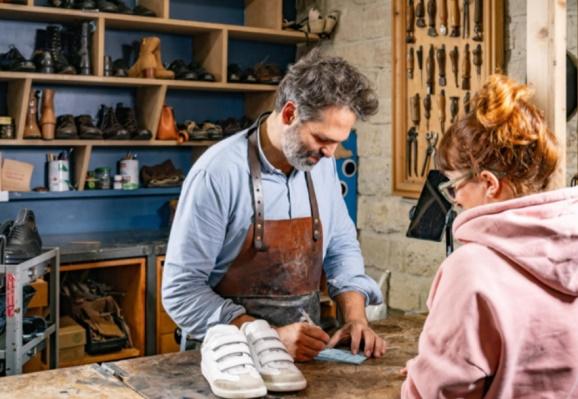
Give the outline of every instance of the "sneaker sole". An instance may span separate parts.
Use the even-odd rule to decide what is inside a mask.
[[[225,399],[256,398],[263,397],[267,395],[267,388],[265,385],[262,387],[249,390],[237,390],[233,391],[229,390],[225,390],[213,385],[209,379],[207,378],[203,364],[201,362],[201,368],[202,374],[209,385],[213,394],[217,396]]]
[[[304,380],[300,382],[275,383],[267,383],[265,380],[265,384],[268,390],[274,392],[286,392],[299,391],[304,390],[307,386],[307,382],[308,381]]]

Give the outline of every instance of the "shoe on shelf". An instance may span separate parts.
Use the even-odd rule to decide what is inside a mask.
[[[117,103],[115,114],[116,112],[116,117],[119,122],[129,133],[131,139],[136,140],[150,140],[152,136],[151,130],[145,128],[139,129],[134,109],[130,107],[126,107],[121,103]]]
[[[117,7],[117,11],[116,12],[123,14],[131,15],[134,13],[132,9],[125,4],[122,0],[107,0],[112,3]]]
[[[93,140],[99,140],[103,139],[103,132],[99,128],[94,125],[93,119],[91,115],[86,114],[84,115],[80,115],[75,118],[75,122],[77,127],[78,135],[80,139]]]
[[[270,84],[279,84],[282,79],[283,75],[280,69],[277,65],[273,64],[260,63],[255,66],[255,72],[256,78],[259,83]]]
[[[45,89],[41,92],[37,90],[37,95],[38,101],[42,100],[41,103],[42,104],[41,109],[42,111],[40,119],[40,124],[42,136],[43,140],[50,140],[54,139],[55,132],[56,126],[56,120],[54,102],[55,91],[51,89]]]
[[[72,3],[74,3],[73,7],[76,9],[85,10],[95,10],[97,7],[96,1],[92,0],[77,0]]]
[[[37,96],[35,92],[31,92],[28,103],[28,108],[25,123],[23,135],[23,139],[41,139],[42,135],[38,124],[38,120],[37,116],[38,112],[38,105]]]
[[[5,260],[6,264],[18,264],[41,254],[42,250],[42,243],[35,220],[35,216],[32,210],[24,208],[19,211],[17,216],[9,230],[5,251]]]
[[[103,12],[117,13],[119,10],[116,4],[111,1],[105,0],[97,0],[97,7],[98,11]]]
[[[65,114],[57,117],[57,124],[55,138],[58,139],[78,139],[78,133],[75,121],[73,115],[69,114]]]
[[[200,127],[195,121],[189,120],[185,120],[184,124],[184,128],[185,128],[187,133],[190,140],[207,140],[208,138],[208,132]]]
[[[221,126],[208,121],[205,121],[203,124],[201,129],[206,132],[209,140],[218,140],[223,138],[223,130]]]
[[[246,68],[241,74],[241,81],[245,83],[257,83],[257,78],[255,72],[253,68]]]
[[[238,64],[230,64],[228,67],[228,74],[227,79],[228,77],[228,82],[232,82],[235,83],[241,82],[241,72],[242,72]]]
[[[209,72],[200,64],[194,61],[189,64],[189,69],[197,74],[199,80],[203,81],[214,82],[215,78],[213,74]]]
[[[246,337],[236,326],[220,324],[210,328],[207,332],[201,347],[201,371],[216,396],[224,398],[255,398],[267,395],[267,389],[263,380],[256,369]]]
[[[60,26],[51,25],[45,30],[37,30],[37,49],[51,52],[51,54],[54,66],[55,72],[59,74],[76,74],[76,69],[70,63],[64,53],[65,46],[63,41],[67,35],[67,33],[63,32]]]
[[[136,5],[133,10],[133,11],[135,15],[151,17],[155,17],[157,16],[156,13],[148,8],[141,5]]]
[[[129,77],[128,72],[129,68],[124,59],[116,59],[112,64],[112,76],[117,77]]]
[[[278,334],[265,320],[259,319],[254,321],[244,323],[241,328],[241,332],[246,336],[254,362],[268,390],[275,392],[297,391],[305,389],[307,385],[307,381],[301,372],[295,365],[293,359],[280,339]]]
[[[35,64],[31,60],[27,60],[21,53],[14,45],[10,45],[10,49],[5,53],[0,55],[0,70],[22,72],[35,72],[36,68]]]
[[[221,121],[220,125],[222,126],[223,132],[224,137],[228,137],[242,130],[240,122],[235,118],[232,118],[232,117],[225,120]]]
[[[98,125],[99,129],[103,132],[104,139],[111,140],[126,140],[130,139],[129,132],[120,124],[112,107],[108,107],[102,104],[99,113],[99,120]]]
[[[37,72],[50,74],[54,73],[54,65],[51,53],[48,51],[38,50],[34,52],[33,59]]]
[[[140,177],[146,187],[173,187],[180,186],[185,178],[181,169],[176,169],[171,160],[167,159],[163,163],[152,166],[142,166],[140,173]]]
[[[191,70],[185,62],[185,61],[181,59],[177,59],[170,64],[168,69],[174,72],[175,76],[175,79],[180,80],[189,80],[193,81],[196,80],[200,80],[196,72]]]

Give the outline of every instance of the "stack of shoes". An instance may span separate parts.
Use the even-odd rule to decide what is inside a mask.
[[[141,168],[140,175],[141,179],[146,187],[173,187],[180,186],[184,180],[184,176],[182,170],[176,169],[171,160],[165,160],[164,162],[158,165],[150,166],[144,166]]]
[[[240,330],[235,325],[217,325],[209,329],[206,334],[201,349],[201,371],[215,395],[225,398],[235,398],[242,397],[249,398],[265,396],[267,391],[276,392],[289,392],[302,390],[306,388],[307,382],[282,343],[276,331],[264,320],[256,320],[243,324]]]
[[[127,15],[136,15],[141,16],[156,17],[156,13],[153,11],[141,5],[138,5],[133,8],[128,7],[123,1],[119,0],[51,0],[50,4],[54,7],[87,10],[105,12],[126,14]]]
[[[19,211],[15,220],[5,221],[0,227],[0,236],[4,237],[1,241],[5,242],[4,253],[4,263],[11,265],[18,264],[41,254],[42,250],[42,243],[35,220],[35,216],[32,210],[24,208]]]
[[[321,14],[319,10],[315,8],[311,8],[308,13],[307,17],[299,22],[291,21],[284,21],[283,25],[283,29],[290,30],[298,30],[307,34],[311,33],[319,35],[322,38],[329,38],[333,32],[339,19],[340,11],[336,10],[331,10],[324,18]]]
[[[174,72],[175,76],[175,79],[179,80],[200,81],[206,81],[211,82],[215,81],[214,75],[208,71],[198,63],[194,61],[188,64],[182,59],[177,59],[171,63],[168,69]]]
[[[260,63],[255,65],[255,67],[242,68],[236,64],[230,64],[228,67],[228,75],[227,73],[228,82],[233,83],[251,83],[274,84],[279,84],[284,75],[279,66],[271,63]]]

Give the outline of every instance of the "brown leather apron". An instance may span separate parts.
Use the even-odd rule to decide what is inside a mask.
[[[302,315],[301,311],[306,311],[314,322],[319,323],[320,317],[319,289],[322,270],[322,229],[316,197],[310,172],[305,172],[311,210],[311,217],[283,220],[265,220],[261,171],[257,141],[260,125],[266,116],[264,113],[248,131],[248,153],[251,178],[253,206],[255,211],[254,222],[250,227],[240,252],[215,289],[217,293],[245,307],[248,314],[254,317],[264,319],[276,326],[286,325],[299,321]]]

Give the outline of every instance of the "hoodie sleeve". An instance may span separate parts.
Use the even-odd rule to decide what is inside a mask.
[[[429,314],[419,340],[419,352],[417,357],[409,361],[407,365],[408,375],[402,387],[402,398],[482,398],[490,383],[493,372],[496,368],[501,350],[501,339],[496,323],[494,308],[480,286],[484,282],[476,273],[482,265],[480,259],[480,253],[476,249],[477,245],[471,244],[460,248],[443,263],[434,279],[428,300]]]

